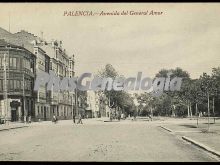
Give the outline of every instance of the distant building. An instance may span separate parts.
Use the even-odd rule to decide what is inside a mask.
[[[96,92],[94,91],[87,91],[87,103],[88,107],[86,109],[87,114],[90,118],[91,117],[95,118],[100,117],[99,104],[99,98]]]
[[[98,98],[99,96],[99,108],[100,116],[103,117],[110,117],[110,113],[109,102],[107,101],[109,101],[107,97],[105,96],[103,92],[99,92],[100,93],[97,93]]]
[[[109,117],[110,113],[110,109],[108,105],[108,97],[107,99],[103,92],[99,91],[87,91],[87,102],[88,108],[87,106],[86,110],[89,115],[91,114],[91,117],[97,118],[98,117]]]

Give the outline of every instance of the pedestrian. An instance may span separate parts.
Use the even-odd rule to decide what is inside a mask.
[[[151,114],[149,114],[149,118],[151,122],[153,120]]]
[[[79,118],[77,124],[80,124],[78,123],[83,124],[82,121],[82,116],[79,112]]]
[[[53,115],[52,121],[55,125],[57,120],[57,119],[55,115]]]
[[[124,119],[124,114],[122,112],[121,117],[121,119]]]
[[[24,122],[26,125],[27,122],[27,118],[25,114],[24,116]]]
[[[121,119],[121,115],[118,111],[118,116],[117,114],[118,118],[118,121],[122,120]]]
[[[113,115],[111,111],[110,113],[110,121],[112,121],[113,117]]]
[[[28,122],[30,125],[31,121],[31,116],[28,116]]]
[[[75,123],[75,114],[73,114],[73,123]]]

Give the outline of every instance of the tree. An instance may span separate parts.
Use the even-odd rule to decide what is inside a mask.
[[[108,97],[108,105],[110,108],[111,109],[115,109],[115,113],[117,112],[126,111],[126,113],[131,113],[131,112],[134,107],[134,103],[132,97],[128,93],[124,91],[120,91],[110,90],[111,91],[106,90],[104,91],[103,92],[107,99]],[[99,73],[98,75],[103,78],[109,78],[107,77],[114,79],[117,77],[119,77],[119,74],[118,73],[111,64],[107,64],[103,70],[99,71]],[[122,76],[122,75],[120,76],[121,78]]]
[[[214,124],[215,122],[215,98],[218,99],[219,99],[220,89],[220,67],[216,68],[213,68],[212,70],[212,74],[211,78],[212,80],[212,86],[213,90],[212,97],[213,98],[212,101],[212,106],[214,118]]]
[[[168,108],[170,109],[165,111],[168,112],[171,110],[171,111],[172,116],[175,116],[176,112],[177,114],[176,109],[181,106],[186,106],[188,109],[188,116],[190,116],[191,105],[190,98],[189,90],[190,84],[190,76],[188,72],[178,67],[174,69],[163,69],[159,71],[156,75],[156,77],[163,77],[168,78],[169,75],[171,80],[172,78],[177,77],[181,77],[182,79],[182,83],[181,90],[179,91],[164,91],[164,93],[158,101],[159,104],[159,102],[164,104],[166,104],[161,107],[170,107]],[[165,99],[167,102],[161,100],[161,99]],[[169,106],[168,104],[169,102]]]
[[[212,82],[214,82],[210,75],[206,74],[208,73],[204,73],[200,76],[200,80],[201,82],[200,87],[204,97],[207,97],[207,101],[208,117],[208,131],[210,128],[210,96],[212,96],[215,90],[214,87],[214,83]]]
[[[195,108],[196,110],[195,114],[197,117],[197,128],[198,126],[198,119],[199,115],[198,104],[201,104],[202,102],[202,92],[200,88],[200,82],[201,84],[200,80],[196,79],[192,80],[191,79],[190,92],[189,90],[191,101],[195,104]]]

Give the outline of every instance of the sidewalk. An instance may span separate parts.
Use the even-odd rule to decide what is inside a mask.
[[[7,130],[20,128],[27,127],[30,125],[22,123],[14,122],[16,123],[12,122],[9,122],[9,124],[1,124],[0,127],[0,131],[4,131]]]
[[[182,122],[179,121],[175,123],[176,122],[172,122],[172,125],[170,122],[162,124],[161,126],[173,131],[171,132],[179,136],[185,137],[191,139],[197,143],[198,145],[205,146],[210,149],[215,151],[218,153],[220,153],[220,140],[219,142],[220,136],[220,121],[219,119],[215,121],[215,123],[214,125],[214,121],[210,120],[210,128],[208,132],[208,124],[206,119],[200,120],[199,119],[199,124],[197,129],[197,121],[188,119],[188,121],[182,120]]]

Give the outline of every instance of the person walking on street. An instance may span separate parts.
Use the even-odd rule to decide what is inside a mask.
[[[82,116],[79,112],[79,118],[77,124],[80,124],[78,123],[83,124],[82,121]]]
[[[73,114],[73,123],[75,123],[75,114]]]
[[[27,118],[25,114],[24,116],[24,122],[26,125],[27,122]]]
[[[28,122],[30,125],[31,121],[31,116],[28,116]]]
[[[150,120],[148,121],[153,121],[152,116],[153,115],[149,114],[149,118]]]
[[[53,114],[52,123],[53,121],[55,125],[57,121],[57,119],[55,115],[54,116]]]

